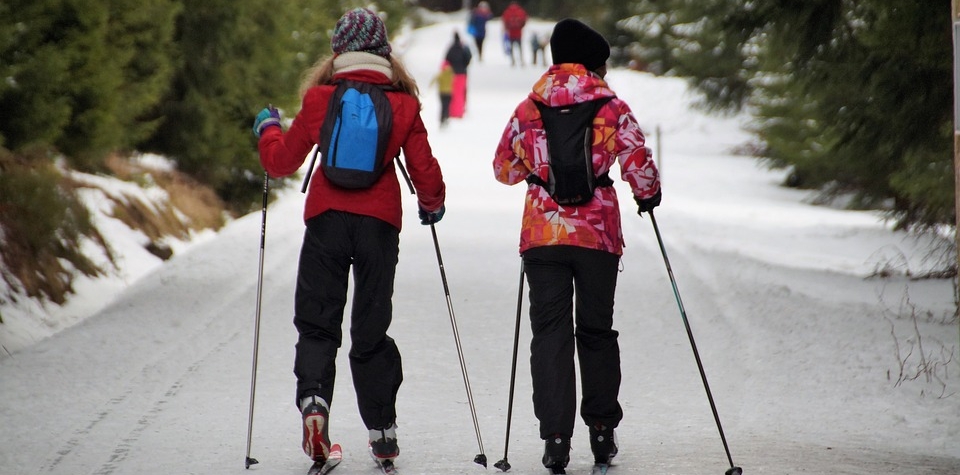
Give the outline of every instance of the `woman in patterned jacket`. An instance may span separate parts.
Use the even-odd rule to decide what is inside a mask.
[[[623,241],[617,196],[613,186],[597,186],[591,199],[583,205],[559,205],[542,185],[528,184],[522,223],[520,245],[524,272],[529,286],[530,316],[532,329],[531,358],[534,410],[540,425],[540,436],[545,441],[544,466],[555,469],[567,466],[576,413],[575,350],[580,366],[582,395],[579,414],[589,428],[592,453],[597,463],[608,463],[617,451],[613,433],[623,415],[618,399],[621,376],[617,331],[612,328],[614,296]],[[509,186],[523,182],[532,174],[547,182],[549,170],[547,141],[537,102],[554,107],[611,97],[600,109],[593,121],[592,167],[596,177],[605,175],[618,160],[622,179],[630,185],[641,214],[659,205],[661,193],[657,170],[645,146],[645,138],[628,105],[618,98],[604,80],[610,50],[607,41],[598,33],[577,20],[564,19],[555,26],[550,41],[553,64],[535,84],[531,93],[517,106],[502,135],[492,166],[497,180]]]

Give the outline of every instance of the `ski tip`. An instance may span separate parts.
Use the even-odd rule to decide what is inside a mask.
[[[608,464],[595,464],[591,470],[591,475],[605,475],[610,465]]]
[[[397,469],[392,460],[387,459],[382,461],[378,462],[380,467],[382,471],[385,475],[398,475],[399,473],[398,469]]]
[[[551,474],[558,475],[566,474],[565,468],[561,466],[550,466],[552,467],[547,467]]]

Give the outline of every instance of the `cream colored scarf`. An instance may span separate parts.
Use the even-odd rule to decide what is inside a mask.
[[[335,57],[333,65],[335,74],[339,73],[362,70],[370,70],[379,72],[385,75],[392,81],[394,77],[390,62],[388,59],[378,55],[364,52],[346,52]]]

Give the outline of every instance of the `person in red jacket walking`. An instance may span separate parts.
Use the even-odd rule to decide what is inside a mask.
[[[388,163],[385,173],[368,189],[344,189],[328,181],[323,173],[312,173],[303,216],[306,226],[300,257],[295,294],[294,323],[299,334],[294,364],[296,380],[296,402],[303,419],[303,451],[316,462],[324,462],[330,453],[329,413],[333,399],[337,352],[341,344],[343,315],[347,297],[348,278],[352,267],[354,290],[349,332],[351,340],[349,359],[360,415],[369,432],[370,449],[378,459],[392,461],[399,453],[396,432],[396,397],[403,378],[400,352],[387,332],[392,320],[392,300],[401,226],[401,189],[392,161],[403,149],[406,168],[416,189],[421,221],[425,226],[440,221],[444,213],[445,185],[437,159],[433,155],[421,114],[416,82],[392,53],[385,26],[375,12],[359,8],[348,11],[337,21],[331,43],[333,55],[319,61],[308,71],[301,87],[302,107],[284,134],[277,109],[264,108],[254,121],[261,163],[270,176],[281,177],[296,173],[318,140],[322,123],[333,118],[325,117],[335,82],[344,79],[393,86],[386,94],[393,112],[393,123],[383,160]]]
[[[511,61],[511,65],[515,66],[518,59],[520,67],[524,65],[522,50],[521,46],[522,40],[522,32],[527,20],[527,13],[516,1],[512,1],[507,7],[501,16],[504,30],[505,39],[508,45],[507,51],[510,56]]]
[[[526,195],[520,235],[520,251],[530,296],[529,315],[533,334],[530,357],[534,410],[545,447],[542,464],[556,473],[567,465],[577,411],[575,356],[579,366],[581,395],[579,415],[588,428],[594,463],[609,463],[618,450],[613,433],[624,415],[618,400],[621,377],[618,332],[613,328],[614,300],[623,243],[620,209],[612,178],[614,164],[619,164],[621,178],[629,184],[641,216],[661,203],[660,175],[646,148],[644,135],[628,105],[617,96],[604,79],[611,48],[603,36],[578,20],[564,19],[555,25],[550,41],[553,65],[535,82],[531,92],[515,109],[502,134],[493,162],[494,178],[508,186],[526,182]],[[550,182],[550,142],[539,107],[572,110],[576,105],[596,101],[600,105],[592,120],[590,164],[598,185],[582,204],[559,204],[543,184]]]

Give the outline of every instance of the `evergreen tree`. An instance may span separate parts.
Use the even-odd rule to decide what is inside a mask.
[[[5,147],[15,150],[30,146],[49,146],[62,136],[63,130],[69,122],[72,111],[71,101],[67,93],[72,65],[71,56],[83,58],[76,49],[73,40],[82,34],[82,30],[76,9],[57,1],[14,0],[0,4],[0,29],[4,34],[0,36],[0,89],[0,129]]]
[[[738,110],[745,107],[758,117],[753,129],[758,139],[756,150],[774,166],[792,168],[791,184],[819,189],[824,200],[843,194],[854,207],[886,208],[902,227],[953,223],[952,142],[952,60],[949,4],[941,2],[901,2],[896,0],[736,1],[710,0],[642,0],[643,13],[622,23],[638,34],[651,63],[663,65],[666,73],[687,77],[703,95],[706,106],[719,110]],[[658,30],[645,35],[653,24]]]
[[[293,0],[281,2],[264,2],[260,0],[206,0],[202,2],[183,1],[183,11],[177,19],[176,39],[180,64],[168,94],[153,116],[160,124],[153,135],[142,144],[142,148],[173,157],[181,169],[215,188],[219,195],[239,211],[244,211],[257,202],[262,188],[262,168],[259,164],[255,140],[250,129],[254,115],[269,103],[281,108],[287,118],[292,118],[299,106],[298,87],[302,72],[322,56],[329,54],[329,39],[336,21],[343,12],[338,0]],[[401,2],[392,0],[386,12],[398,12],[388,16],[388,25],[397,26],[402,17]]]
[[[0,48],[0,76],[5,79],[0,85],[0,133],[6,147],[15,150],[30,146],[55,148],[81,169],[98,170],[106,153],[129,147],[144,127],[134,119],[159,101],[161,89],[169,82],[170,60],[168,54],[172,30],[169,21],[174,11],[172,0],[15,0],[0,5],[0,30],[5,33]]]
[[[122,125],[124,132],[121,147],[128,150],[135,148],[138,143],[150,135],[157,125],[156,119],[149,120],[145,119],[161,100],[170,86],[176,58],[176,50],[173,42],[176,18],[182,6],[175,0],[111,0],[112,10],[111,17],[119,21],[112,21],[109,41],[113,54],[120,58],[120,73],[123,83],[115,92],[119,106],[116,112],[116,122]]]

